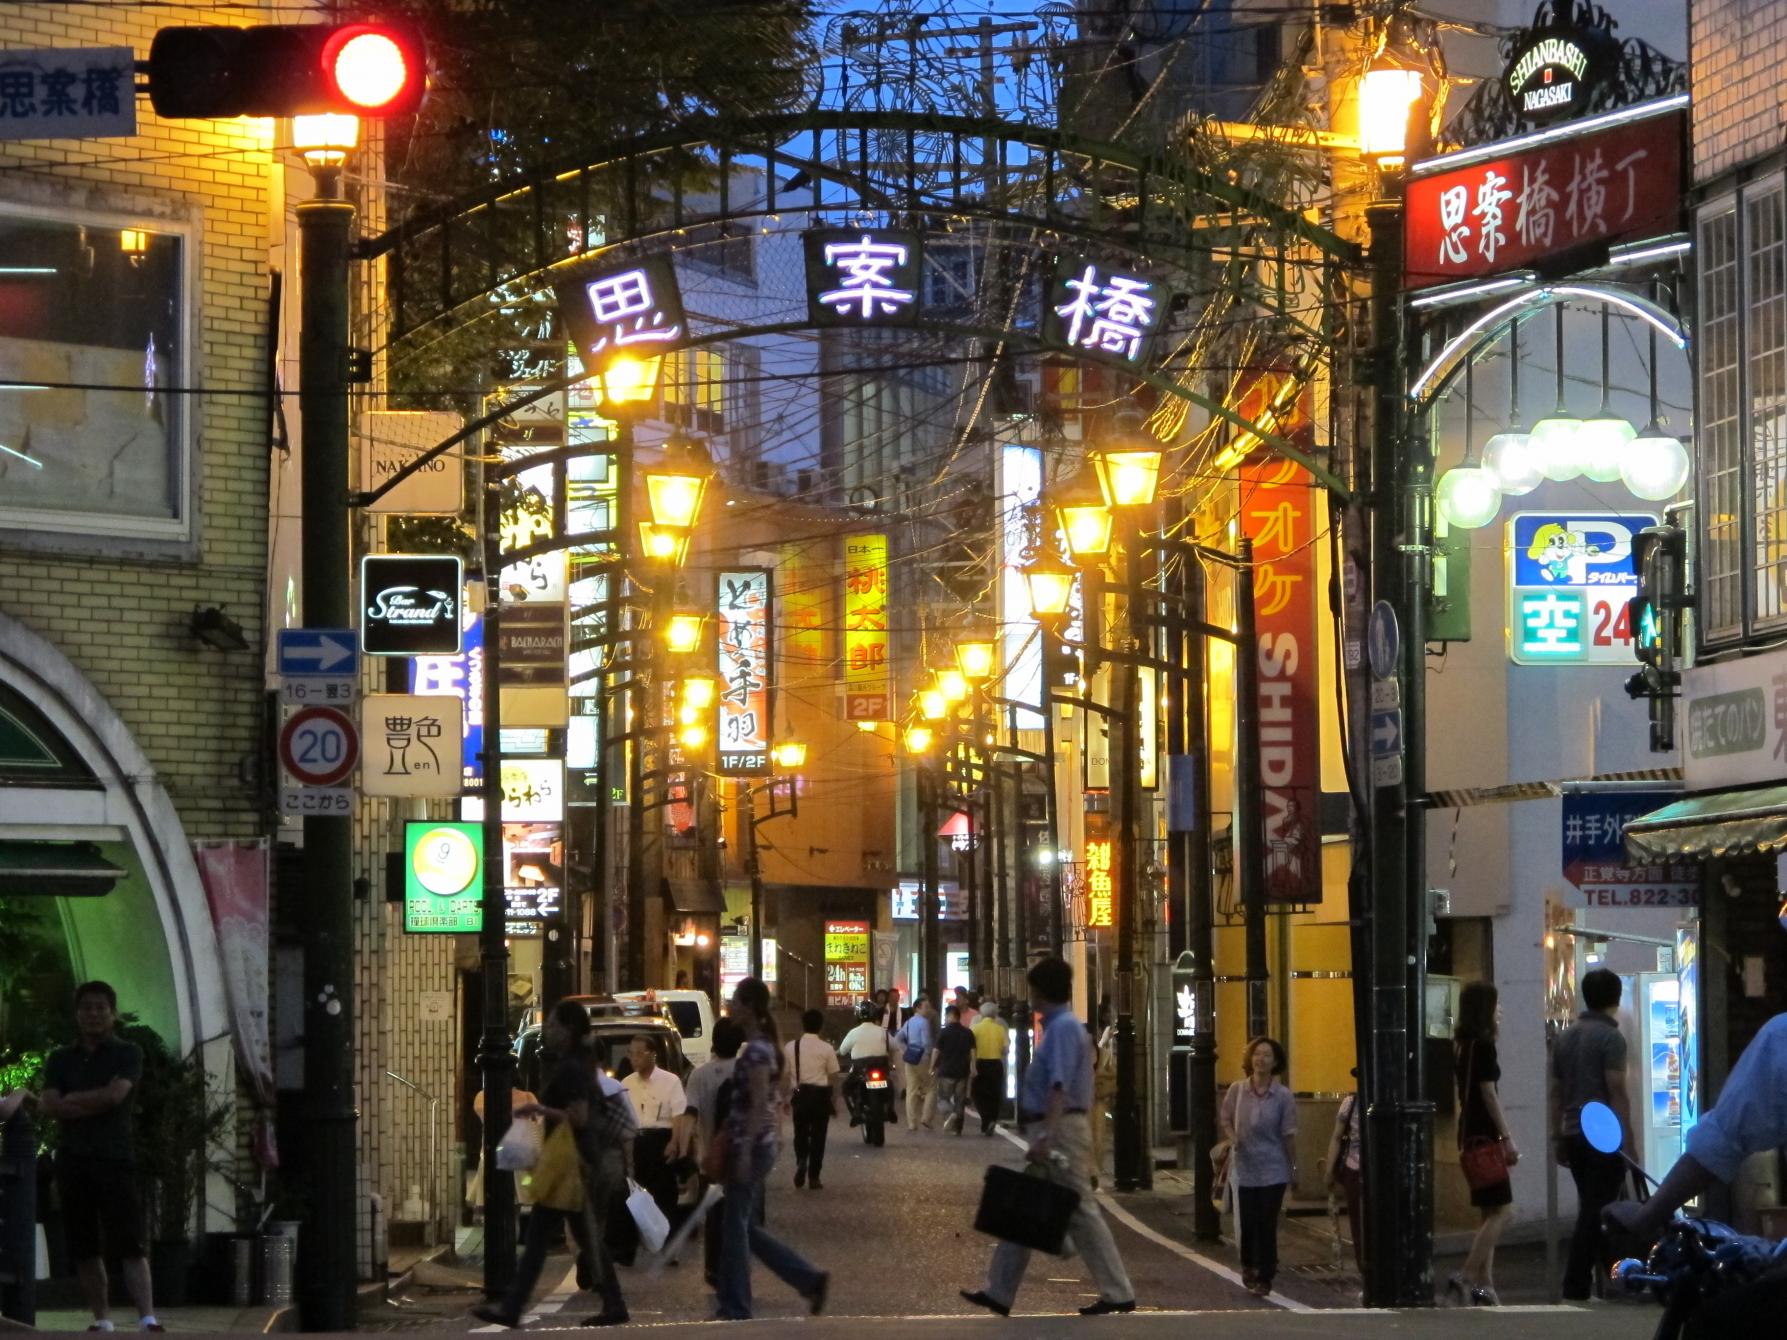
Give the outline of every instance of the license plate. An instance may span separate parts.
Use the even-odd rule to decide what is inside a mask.
[[[888,1081],[885,1079],[870,1078],[866,1083],[866,1087],[870,1089],[881,1090],[888,1088]]]

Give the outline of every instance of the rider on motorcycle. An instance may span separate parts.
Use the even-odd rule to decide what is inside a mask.
[[[852,1125],[859,1124],[863,1072],[868,1064],[878,1060],[887,1067],[890,1055],[890,1035],[881,1018],[881,1012],[872,1000],[864,1000],[857,1006],[856,1015],[859,1022],[843,1039],[837,1049],[838,1058],[849,1062],[849,1072],[844,1085],[845,1098],[853,1115]]]

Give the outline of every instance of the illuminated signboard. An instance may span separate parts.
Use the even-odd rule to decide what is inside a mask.
[[[869,995],[870,927],[866,921],[829,921],[825,923],[824,955],[825,960],[827,1007],[850,1007]]]
[[[484,728],[483,642],[481,617],[467,612],[462,615],[462,651],[454,656],[417,656],[410,661],[410,692],[424,695],[446,694],[460,698],[464,705],[464,724],[462,754],[462,787],[475,792],[482,784],[482,759]]]
[[[1107,838],[1091,838],[1085,843],[1086,926],[1090,928],[1108,928],[1114,924],[1114,891],[1112,865],[1113,855],[1112,842]]]
[[[718,574],[718,668],[721,681],[717,723],[717,770],[724,775],[760,776],[770,774],[771,714],[770,569],[755,568],[723,571]]]
[[[562,825],[555,823],[503,823],[505,921],[509,934],[539,935],[538,922],[560,914],[564,877],[564,849]],[[527,927],[518,933],[514,928],[518,923]]]
[[[501,763],[502,817],[503,822],[530,823],[560,821],[564,816],[564,764],[562,760],[542,758],[504,758]]]
[[[845,543],[844,619],[846,720],[855,721],[892,721],[892,691],[888,620],[888,537],[883,534],[850,536]]]
[[[668,254],[654,254],[629,265],[571,279],[555,286],[560,311],[579,352],[588,363],[628,350],[649,357],[676,346],[685,336],[686,324],[673,264]]]
[[[920,309],[922,242],[917,233],[871,228],[809,230],[804,234],[809,316],[815,326],[891,324],[910,321]]]
[[[363,555],[360,570],[360,638],[362,650],[371,655],[451,655],[461,651],[463,562],[457,555],[385,554]]]
[[[1502,76],[1511,103],[1529,121],[1540,122],[1558,119],[1584,110],[1596,85],[1604,78],[1609,60],[1617,58],[1617,45],[1606,28],[1565,29],[1547,27],[1531,31],[1515,48]]]
[[[827,594],[832,575],[829,565],[820,565],[807,557],[808,544],[782,545],[778,555],[775,596],[782,631],[780,653],[786,663],[799,665],[806,671],[823,665],[825,659]]]
[[[480,824],[457,822],[409,821],[405,825],[405,848],[404,931],[410,933],[477,933],[482,929],[481,894],[483,859],[483,836]]]
[[[1164,323],[1171,294],[1160,282],[1134,271],[1080,258],[1064,258],[1056,267],[1044,316],[1044,341],[1050,344],[1108,358],[1130,367],[1147,363],[1153,338]]]
[[[1656,515],[1583,512],[1517,513],[1507,523],[1509,587],[1508,637],[1510,660],[1521,665],[1634,665],[1635,659],[1627,606],[1639,582],[1632,562],[1632,538],[1642,529],[1659,524]]]
[[[998,500],[1000,523],[1000,572],[998,600],[1003,673],[1001,695],[1014,701],[1041,705],[1043,687],[1042,638],[1037,635],[1037,622],[1031,611],[1024,569],[1041,545],[1042,450],[1031,446],[1004,445],[999,452]],[[1017,729],[1040,730],[1046,724],[1038,711],[1015,708],[1015,725]]]

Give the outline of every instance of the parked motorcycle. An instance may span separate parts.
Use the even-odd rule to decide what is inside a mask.
[[[851,1115],[852,1125],[862,1127],[865,1144],[880,1148],[885,1142],[885,1128],[892,1115],[891,1069],[886,1057],[869,1057],[851,1060],[849,1077],[845,1085],[845,1094]]]

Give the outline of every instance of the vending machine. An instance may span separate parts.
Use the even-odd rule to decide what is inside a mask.
[[[1681,978],[1674,972],[1637,974],[1633,999],[1638,1046],[1634,1055],[1633,1120],[1638,1129],[1633,1143],[1641,1165],[1660,1178],[1680,1156],[1683,1141],[1684,1051]]]

